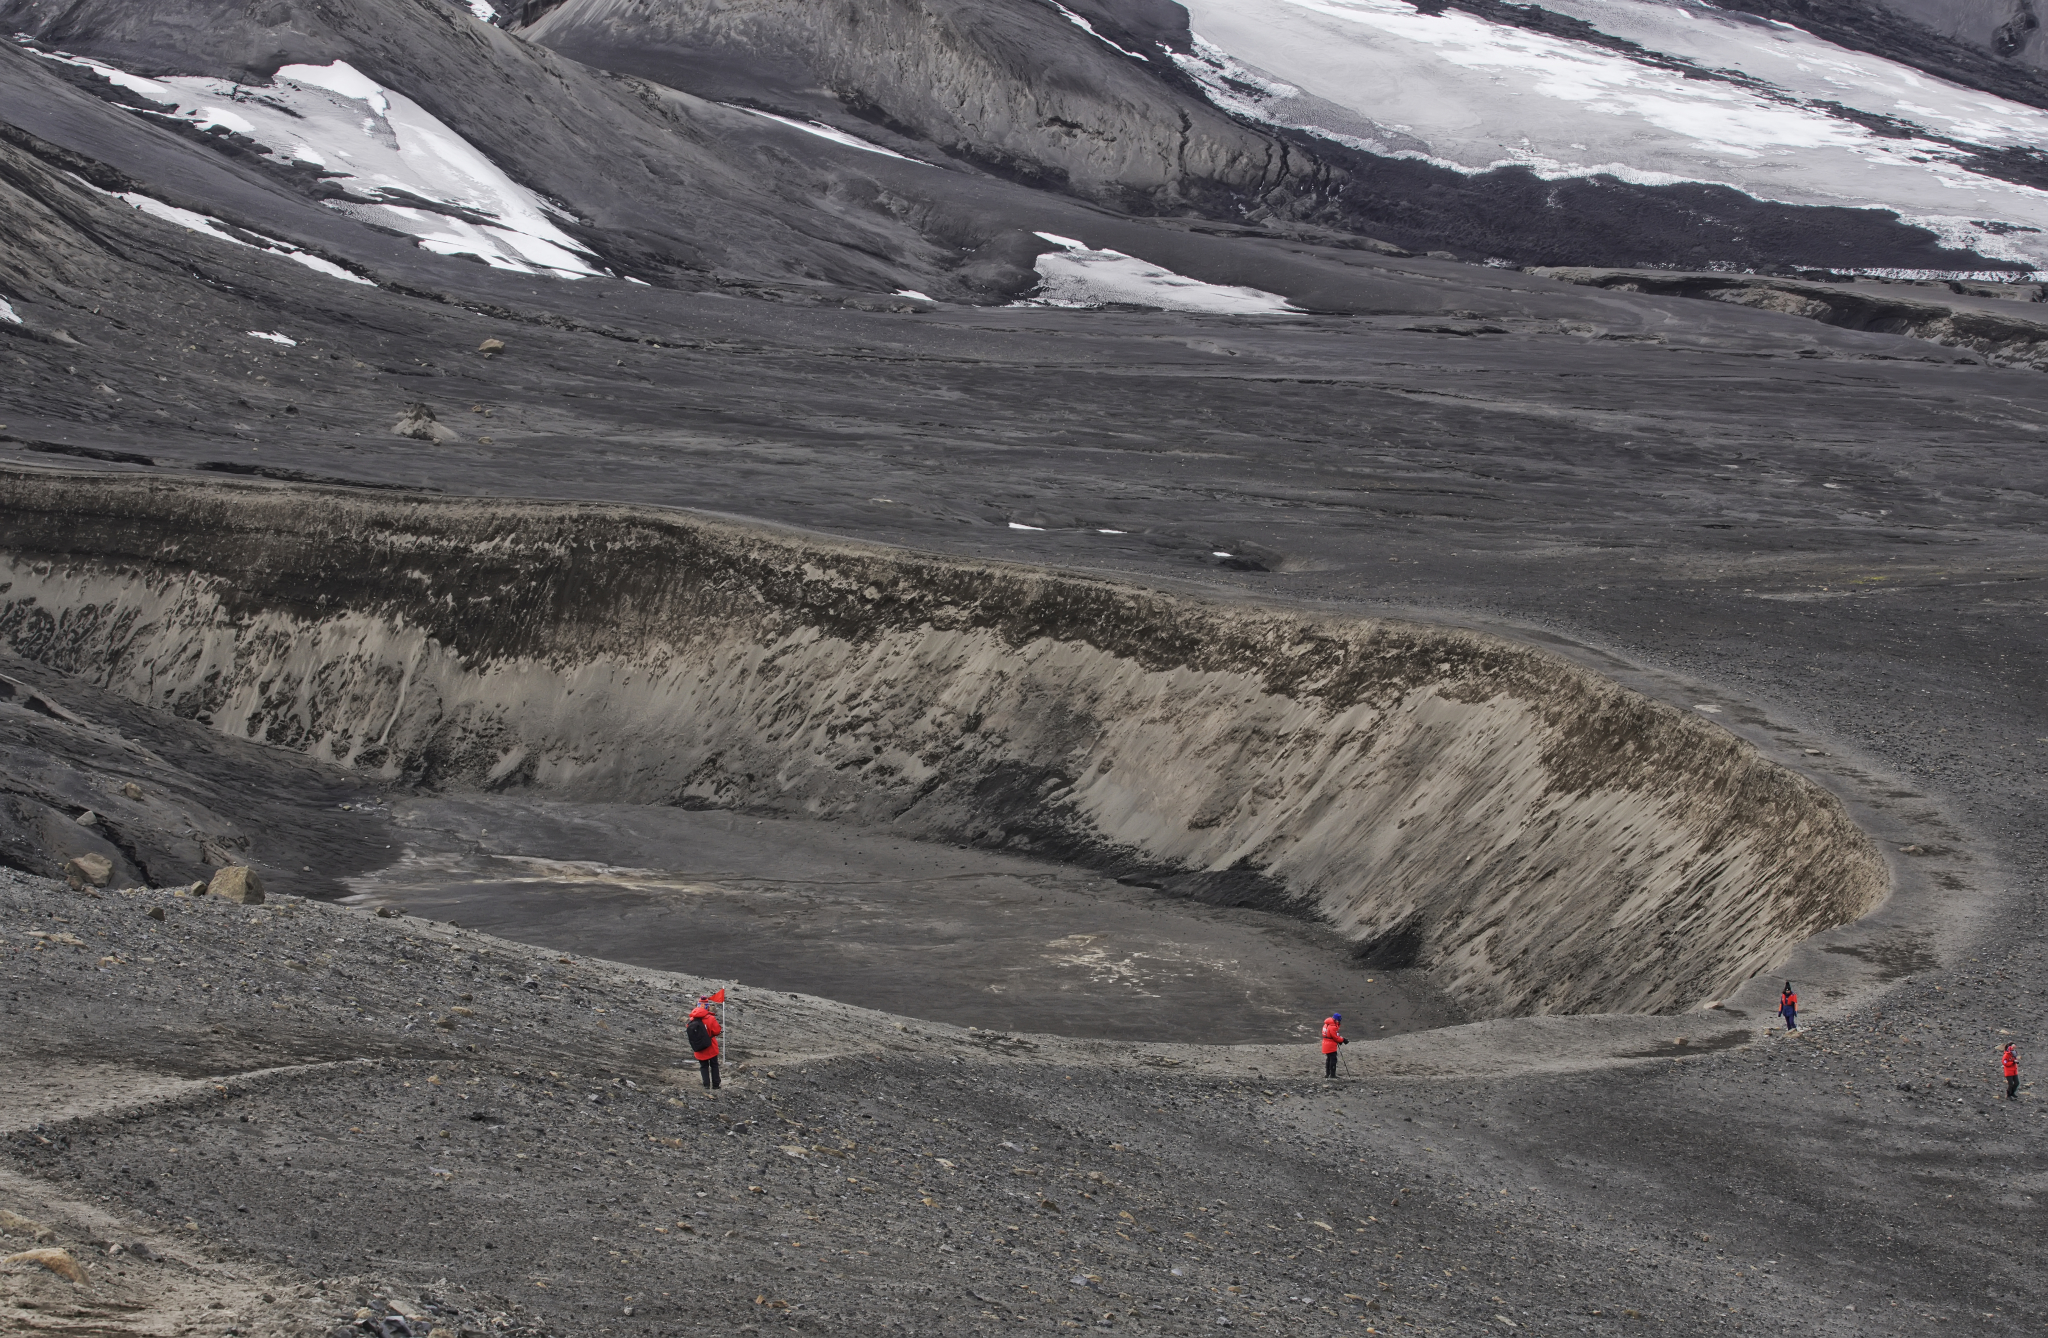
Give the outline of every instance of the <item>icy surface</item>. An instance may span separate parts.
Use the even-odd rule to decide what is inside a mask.
[[[103,191],[80,178],[73,179],[103,195],[110,195],[153,217],[233,245],[272,252],[328,276],[349,282],[373,286],[371,281],[353,273],[332,262],[270,238],[247,239],[258,236],[252,232],[238,237],[227,230],[229,226],[218,219],[168,204],[137,192],[115,193]]]
[[[1240,115],[1300,127],[1370,152],[1421,159],[1469,173],[1517,165],[1548,179],[1606,174],[1641,184],[1714,183],[1789,204],[1890,208],[1952,244],[2033,266],[2048,265],[2048,233],[2019,229],[2048,229],[2048,192],[1983,176],[1961,164],[1968,153],[1942,140],[1996,148],[2048,144],[2048,113],[1944,83],[1881,58],[1846,51],[1801,31],[1699,6],[1644,0],[1565,0],[1548,6],[1647,49],[1639,55],[1491,22],[1455,11],[1428,15],[1402,0],[1188,0],[1199,41],[1195,55],[1175,57],[1219,105]],[[1883,136],[1823,104],[1900,122]]]
[[[169,115],[203,127],[216,125],[254,140],[278,160],[312,165],[347,191],[328,205],[373,224],[411,234],[421,247],[441,254],[473,256],[496,268],[574,278],[609,275],[588,251],[559,227],[540,196],[518,184],[453,130],[403,95],[384,88],[346,63],[285,65],[266,87],[195,76],[146,79],[85,58],[52,56],[93,70],[151,101],[176,107]]]
[[[1093,249],[1074,239],[1042,232],[1035,234],[1062,249],[1040,255],[1035,266],[1042,280],[1037,294],[1019,305],[1086,308],[1123,304],[1201,313],[1243,315],[1289,314],[1298,311],[1280,296],[1252,288],[1217,285],[1186,277],[1118,251]]]
[[[749,115],[781,124],[844,146],[912,162],[921,161],[862,139],[833,127],[745,107],[724,104]]]

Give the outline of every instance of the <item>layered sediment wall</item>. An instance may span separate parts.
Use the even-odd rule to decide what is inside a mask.
[[[1886,893],[1884,862],[1830,794],[1715,727],[1523,644],[1424,624],[1216,604],[1074,574],[905,553],[612,506],[381,499],[334,491],[106,477],[0,474],[0,637],[16,651],[156,707],[376,774],[450,786],[535,787],[577,798],[783,810],[1073,859],[1205,899],[1289,909],[1326,919],[1379,965],[1422,965],[1475,1015],[1683,1009],[1723,993],[1814,932],[1860,917]]]

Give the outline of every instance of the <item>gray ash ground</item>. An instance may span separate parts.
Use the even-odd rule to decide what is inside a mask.
[[[464,795],[392,801],[393,863],[347,879],[351,904],[395,907],[516,940],[637,965],[729,977],[763,988],[801,991],[929,1020],[1090,1038],[1233,1043],[1313,1039],[1321,1016],[1338,1010],[1365,1036],[1398,1034],[1462,1020],[1419,971],[1368,969],[1348,942],[1321,924],[1263,911],[1198,903],[1158,885],[1126,885],[1086,869],[970,847],[911,841],[882,828],[722,811],[553,801],[510,795]]]
[[[45,1226],[89,1266],[100,1293],[135,1286],[126,1270],[237,1269],[215,1285],[268,1293],[164,1330],[142,1302],[123,1331],[323,1334],[388,1301],[449,1333],[974,1332],[1069,1325],[1151,1332],[1467,1332],[1503,1321],[1536,1333],[1917,1331],[1938,1320],[2015,1333],[2033,1322],[2031,1248],[2046,1107],[1997,1101],[1984,1031],[2016,1019],[1993,973],[1900,985],[1879,1016],[1831,1019],[1732,1049],[1558,1071],[1485,1074],[1468,1027],[1420,1037],[1471,1075],[1422,1081],[1363,1055],[1349,1078],[1324,1082],[1311,1046],[1245,1047],[1233,1072],[1175,1072],[1197,1050],[1009,1036],[904,1021],[807,996],[739,988],[730,1081],[710,1095],[680,1061],[679,1017],[705,982],[572,957],[423,921],[293,899],[252,908],[154,890],[87,892],[0,874],[10,1204],[40,1196]],[[0,1311],[17,1331],[66,1331],[49,1308],[20,1309],[44,1275],[0,1272]],[[154,1239],[154,1262],[109,1248]],[[1815,1176],[1849,1148],[1853,1171]]]
[[[1567,1063],[1521,1024],[1480,1024],[1350,1048],[1351,1081],[1322,1085],[1312,1050],[997,1038],[744,990],[733,1081],[711,1102],[678,1066],[678,1005],[700,985],[514,944],[309,902],[252,911],[155,895],[83,897],[10,873],[0,894],[0,1057],[8,1129],[0,1201],[95,1266],[89,1292],[32,1271],[0,1269],[5,1327],[24,1332],[324,1334],[379,1295],[551,1333],[963,1332],[1028,1325],[1305,1331],[1606,1333],[2037,1333],[2044,1306],[2040,1089],[1993,1101],[1999,1041],[2039,1063],[2044,991],[2040,782],[2048,745],[2045,380],[1930,344],[1715,303],[1581,290],[1507,271],[1109,216],[1073,201],[977,190],[1005,228],[1049,228],[1333,314],[1257,320],[1144,312],[856,309],[875,295],[817,287],[783,302],[531,279],[422,255],[46,79],[0,54],[8,120],[44,143],[0,145],[16,325],[0,325],[5,463],[696,507],[865,540],[1084,569],[1241,600],[1476,620],[1540,640],[1554,632],[1618,675],[1637,665],[1691,674],[1730,724],[1788,736],[1815,773],[1875,782],[1885,819],[1920,824],[1943,849],[1950,932],[1869,964],[1804,951],[1786,971],[1866,964],[1890,984],[1852,998],[1813,988],[1799,1039],[1764,1032],[1772,979],[1740,998],[1753,1043],[1674,1059],[1689,1015],[1589,1063],[1579,1020]],[[185,807],[122,814],[157,882],[192,876],[206,852],[190,835],[255,835],[304,892],[333,896],[389,861],[385,823],[338,809],[368,786],[69,685],[107,731],[44,747],[2,705],[9,793],[37,823],[117,768]],[[69,182],[91,160],[366,265],[386,287],[347,284],[149,220]],[[390,434],[394,419],[423,399],[463,438],[440,447]],[[481,111],[512,139],[537,120]],[[1506,1073],[1494,1045],[1532,1049]]]

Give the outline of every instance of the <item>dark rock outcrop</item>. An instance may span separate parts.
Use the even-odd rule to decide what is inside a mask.
[[[1093,38],[1049,3],[992,5],[976,0],[890,0],[877,4],[799,0],[751,0],[714,4],[694,0],[568,0],[524,32],[532,40],[589,65],[642,76],[709,96],[808,105],[873,123],[1024,184],[1056,187],[1119,207],[1151,212],[1287,191],[1297,177],[1277,139],[1234,120],[1174,83],[1158,43],[1187,40],[1185,13],[1175,22],[1168,6],[1133,7],[1131,20]],[[1111,31],[1147,44],[1127,55],[1111,44]],[[816,97],[822,87],[838,107]]]

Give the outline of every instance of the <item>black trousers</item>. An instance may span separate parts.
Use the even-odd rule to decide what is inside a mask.
[[[1336,1076],[1338,1057],[1336,1050],[1325,1054],[1325,1069],[1326,1077],[1332,1077]]]
[[[2006,1095],[2008,1100],[2016,1099],[2019,1082],[2018,1074],[2008,1074],[2006,1078]]]
[[[703,1084],[707,1088],[715,1089],[721,1087],[720,1074],[720,1060],[715,1056],[709,1059],[698,1061]]]

